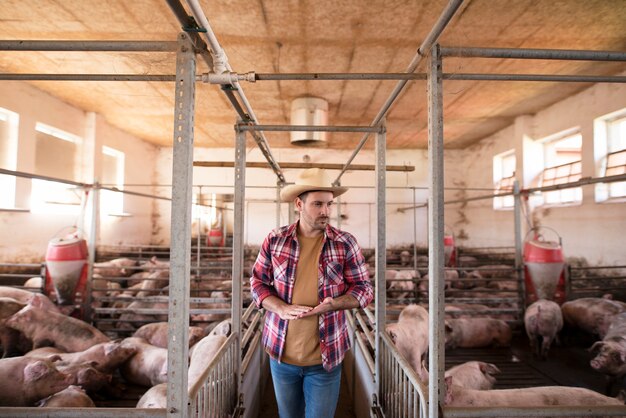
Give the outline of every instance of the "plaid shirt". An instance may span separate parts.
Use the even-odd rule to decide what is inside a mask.
[[[324,235],[324,242],[318,266],[318,302],[329,296],[335,298],[345,294],[353,295],[363,309],[373,300],[373,291],[360,247],[352,235],[327,225]],[[299,256],[299,245],[297,241],[297,230],[298,222],[273,231],[265,238],[254,266],[250,280],[252,296],[259,309],[264,299],[273,294],[291,305],[297,263]],[[344,310],[339,310],[319,315],[319,337],[323,368],[330,370],[342,362],[346,352],[350,349],[350,342]],[[267,312],[263,335],[263,343],[270,356],[280,361],[284,350],[288,320],[281,319],[277,313]]]

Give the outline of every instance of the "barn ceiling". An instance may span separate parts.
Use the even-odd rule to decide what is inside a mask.
[[[235,72],[280,73],[332,72],[337,73],[404,72],[448,1],[442,0],[245,0],[201,1],[203,8]],[[626,1],[618,0],[466,0],[440,38],[441,46],[564,49],[615,51],[626,51]],[[0,10],[0,40],[80,40],[175,41],[181,27],[165,0],[2,0]],[[454,81],[445,81],[444,86],[445,145],[449,148],[463,148],[506,126],[518,115],[531,114],[591,85],[587,83]],[[102,114],[111,124],[159,146],[172,146],[174,86],[172,82],[30,81],[33,85],[79,108]],[[242,85],[260,124],[289,124],[291,100],[304,96],[322,97],[329,102],[329,123],[336,125],[370,125],[393,89],[397,81],[261,81]],[[166,52],[42,52],[0,51],[0,73],[121,74],[175,74],[175,53]],[[616,75],[626,70],[626,62],[599,62],[451,58],[444,60],[444,73],[488,73]],[[427,148],[427,106],[425,81],[411,81],[388,115],[388,149]],[[237,115],[217,85],[197,84],[195,144],[204,147],[233,147],[234,140],[233,124]],[[332,133],[326,146],[333,149],[354,149],[362,134]],[[287,133],[268,132],[266,136],[272,148],[291,147]],[[199,59],[198,72],[208,72],[206,64]],[[425,72],[425,59],[416,72]]]

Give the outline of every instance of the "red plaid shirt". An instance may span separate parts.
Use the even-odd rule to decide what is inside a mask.
[[[352,235],[327,225],[324,235],[324,242],[318,266],[318,302],[329,296],[335,298],[345,294],[351,294],[364,309],[373,299],[373,291],[360,247]],[[265,298],[272,295],[278,297],[291,305],[297,263],[299,256],[299,245],[297,241],[297,222],[273,231],[265,238],[254,266],[250,280],[253,299],[260,309]],[[323,368],[330,370],[342,362],[346,352],[350,349],[350,342],[344,310],[325,313],[319,316],[319,337]],[[280,361],[284,350],[288,320],[281,319],[278,314],[267,312],[263,334],[263,343],[270,356]]]

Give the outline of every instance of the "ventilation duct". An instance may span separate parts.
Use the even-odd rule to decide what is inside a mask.
[[[328,124],[328,103],[325,99],[310,97],[303,97],[293,100],[291,107],[291,125],[315,125],[322,126]],[[320,145],[326,143],[326,136],[327,132],[315,132],[291,131],[291,143],[295,145]]]

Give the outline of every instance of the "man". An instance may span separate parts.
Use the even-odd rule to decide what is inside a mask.
[[[300,216],[297,222],[273,231],[265,238],[254,266],[250,280],[252,295],[257,306],[265,308],[267,312],[263,334],[263,343],[270,357],[270,365],[280,418],[333,418],[339,394],[342,362],[350,343],[344,310],[367,306],[373,298],[373,292],[360,248],[352,235],[330,226],[329,220],[333,198],[346,192],[347,188],[332,186],[325,172],[319,168],[302,171],[295,184],[284,188],[281,193],[281,201],[293,201]]]

